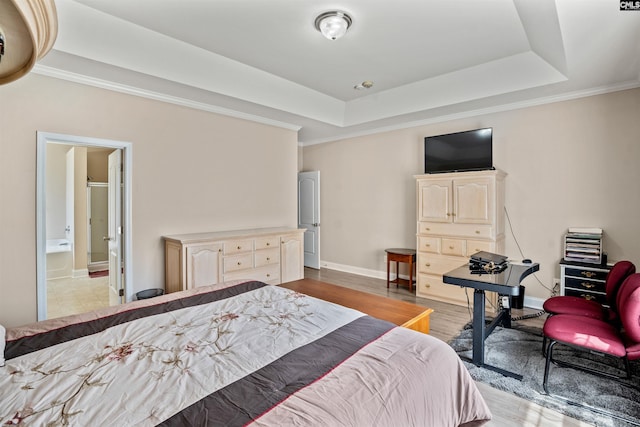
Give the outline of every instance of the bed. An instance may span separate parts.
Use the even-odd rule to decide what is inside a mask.
[[[442,341],[347,308],[283,288],[254,281],[238,282],[174,293],[80,315],[44,321],[6,331],[5,366],[0,369],[0,421],[1,425],[142,426],[275,426],[298,425],[338,426],[481,426],[492,416],[471,378],[453,350]]]

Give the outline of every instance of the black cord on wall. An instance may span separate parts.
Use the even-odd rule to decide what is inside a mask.
[[[523,260],[524,259],[526,258],[523,252],[515,234],[513,230],[512,224],[507,210],[506,205],[504,208],[505,214],[509,228],[511,232],[511,234],[517,246],[521,256]],[[550,292],[550,294],[553,294],[553,289],[547,286],[540,280],[536,274],[537,273],[533,273],[533,275],[539,283],[539,284]]]
[[[512,236],[523,260],[526,258],[515,234],[506,206],[504,206],[504,210],[508,225]],[[544,309],[535,313],[512,317],[511,320],[514,321],[536,318],[541,316],[545,313]],[[538,277],[535,272],[533,275],[540,285],[549,291],[552,296],[555,290],[545,285]],[[502,309],[501,297],[499,298],[499,303]]]

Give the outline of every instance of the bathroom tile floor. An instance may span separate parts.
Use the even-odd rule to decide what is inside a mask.
[[[47,318],[53,318],[90,311],[96,309],[109,306],[108,277],[101,277],[93,278],[85,277],[83,278],[69,278],[51,279],[47,281]]]

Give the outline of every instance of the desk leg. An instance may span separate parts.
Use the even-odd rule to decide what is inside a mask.
[[[522,381],[522,376],[518,374],[493,366],[484,363],[484,356],[485,350],[484,343],[487,332],[490,334],[497,324],[503,324],[505,327],[510,326],[510,314],[507,310],[503,310],[487,329],[485,325],[485,294],[483,290],[475,289],[474,294],[473,335],[473,351],[472,363],[479,366]]]
[[[483,290],[476,289],[474,292],[474,303],[473,326],[473,354],[472,361],[476,366],[480,366],[484,365],[484,351],[485,329],[485,295]]]

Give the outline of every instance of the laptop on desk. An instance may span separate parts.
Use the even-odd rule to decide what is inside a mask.
[[[493,263],[495,265],[500,265],[507,262],[508,257],[501,255],[484,251],[480,251],[471,255],[470,260],[473,263],[482,265],[487,264]]]

